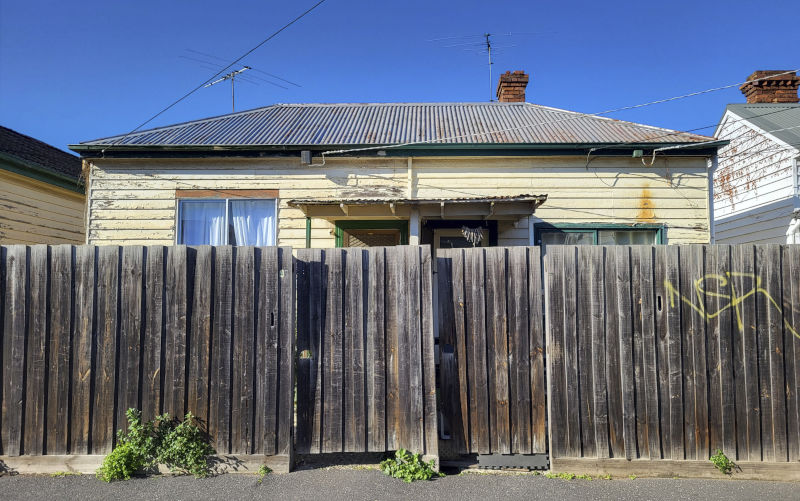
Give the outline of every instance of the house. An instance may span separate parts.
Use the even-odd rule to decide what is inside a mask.
[[[81,180],[82,164],[80,158],[35,139],[0,125],[0,244],[85,244],[85,215],[86,202],[83,184]]]
[[[89,183],[88,242],[92,244],[276,244],[297,247],[369,246],[403,244],[432,244],[435,248],[480,245],[705,243],[709,242],[708,169],[719,143],[712,138],[526,103],[525,97],[529,76],[521,71],[501,75],[497,90],[498,102],[459,103],[281,104],[71,145],[91,166]]]
[[[713,189],[714,242],[722,244],[765,243],[784,243],[794,210],[800,208],[800,173],[797,166],[800,161],[800,103],[798,97],[800,78],[795,73],[784,71],[755,71],[740,88],[746,99],[746,103],[728,104],[714,135],[730,142],[720,149],[718,163],[713,172]]]

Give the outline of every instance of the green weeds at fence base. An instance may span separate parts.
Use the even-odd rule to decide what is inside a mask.
[[[159,463],[167,465],[172,472],[194,475],[199,478],[209,475],[209,456],[215,452],[208,442],[206,434],[201,430],[192,414],[188,412],[182,422],[172,418],[167,414],[157,416],[155,421],[142,421],[141,412],[135,409],[129,409],[126,413],[128,421],[128,433],[118,430],[117,445],[104,459],[96,474],[97,478],[107,482],[115,480],[129,480],[134,474],[152,469]]]
[[[435,460],[425,462],[420,459],[420,454],[416,454],[410,453],[404,449],[400,449],[396,451],[395,458],[390,458],[383,461],[379,464],[382,472],[392,477],[401,479],[408,483],[419,480],[429,480],[434,477],[445,477],[443,473],[435,471]]]
[[[256,483],[261,484],[266,476],[272,472],[272,469],[267,466],[266,464],[260,466],[256,473],[258,477],[258,482]]]
[[[731,475],[736,464],[732,461],[724,454],[722,450],[717,449],[716,454],[711,456],[709,459],[714,465],[718,470],[727,475]]]

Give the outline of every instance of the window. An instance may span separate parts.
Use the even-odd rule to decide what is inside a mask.
[[[335,238],[337,247],[360,247],[408,245],[408,220],[343,220],[335,222]]]
[[[793,159],[793,166],[794,188],[794,196],[800,198],[800,157],[796,157],[798,158]]]
[[[536,225],[537,243],[542,246],[553,245],[651,245],[663,243],[662,235],[663,230],[660,225],[652,225],[637,227],[632,227],[624,225],[589,225]]]
[[[177,243],[188,245],[216,245],[261,246],[276,245],[276,199],[202,199],[198,200],[179,200],[178,213],[178,226]]]

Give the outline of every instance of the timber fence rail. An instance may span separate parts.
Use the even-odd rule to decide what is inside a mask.
[[[294,281],[290,248],[151,246],[0,246],[0,324],[2,328],[2,411],[0,415],[0,455],[13,456],[106,454],[113,448],[117,429],[126,427],[125,411],[129,408],[141,409],[145,420],[163,412],[179,417],[190,411],[206,425],[217,454],[292,455],[294,321]]]

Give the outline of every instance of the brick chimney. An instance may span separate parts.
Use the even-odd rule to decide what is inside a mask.
[[[762,70],[753,72],[748,78],[748,82],[744,83],[740,88],[741,92],[745,95],[748,103],[796,103],[800,102],[798,98],[798,87],[800,84],[800,77],[791,72],[787,73],[788,70]],[[781,74],[782,75],[769,78],[755,82],[750,82],[753,80]]]
[[[521,71],[516,71],[512,72],[508,71],[503,74],[501,74],[497,88],[496,94],[499,102],[526,102],[525,90],[529,81],[529,75]]]

